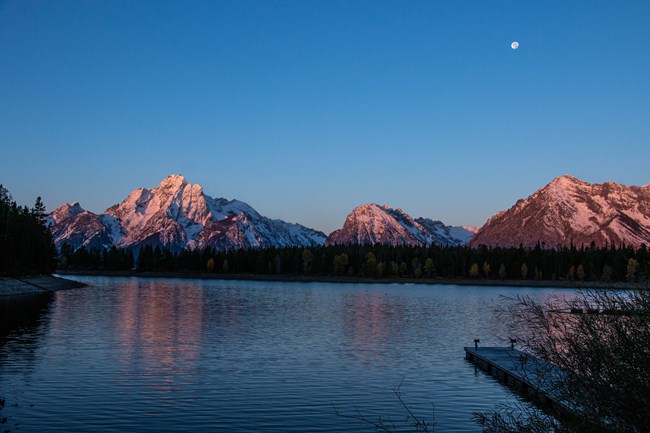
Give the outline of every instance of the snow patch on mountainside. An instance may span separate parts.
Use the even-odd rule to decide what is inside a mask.
[[[449,232],[452,238],[460,240],[462,245],[468,244],[476,232],[477,233],[479,229],[478,227],[464,226],[449,226]]]
[[[105,214],[100,215],[100,220],[102,224],[106,229],[109,237],[113,245],[116,245],[124,237],[124,233],[122,228],[118,219],[111,215]]]

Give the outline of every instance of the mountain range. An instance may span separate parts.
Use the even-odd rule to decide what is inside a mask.
[[[48,216],[48,223],[58,249],[66,242],[75,249],[81,246],[107,248],[114,246],[122,248],[138,248],[144,245],[161,246],[176,251],[186,248],[200,248],[211,247],[218,250],[277,247],[305,247],[325,245],[376,244],[418,246],[439,245],[449,246],[536,247],[553,248],[572,245],[626,245],[636,247],[650,243],[650,186],[628,186],[615,183],[591,184],[568,175],[560,176],[527,198],[519,200],[508,210],[498,212],[480,228],[450,226],[428,218],[413,218],[400,209],[394,209],[386,205],[368,204],[357,207],[347,216],[342,228],[328,235],[304,226],[266,217],[242,201],[209,197],[200,186],[189,184],[182,175],[170,175],[154,188],[137,188],[125,200],[110,207],[103,214],[95,214],[83,209],[78,202],[63,204]]]

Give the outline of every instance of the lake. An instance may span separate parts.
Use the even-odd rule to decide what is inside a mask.
[[[499,403],[516,401],[504,387],[465,361],[463,348],[479,337],[482,345],[507,345],[507,324],[495,317],[494,308],[503,301],[502,295],[528,294],[540,300],[553,294],[569,292],[558,289],[399,284],[355,284],[65,276],[86,283],[88,287],[4,302],[0,332],[0,394],[7,402],[0,416],[9,418],[2,429],[25,432],[158,432],[162,431],[259,432],[373,432],[374,428],[360,421],[337,416],[334,408],[345,414],[393,420],[399,429],[406,415],[392,390],[401,383],[401,395],[418,417],[431,419],[433,410],[438,432],[480,432],[471,412],[489,410]]]

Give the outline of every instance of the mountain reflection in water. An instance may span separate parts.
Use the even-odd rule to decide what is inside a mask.
[[[463,347],[479,337],[483,345],[499,345],[508,336],[506,325],[495,319],[494,309],[503,294],[523,293],[542,298],[561,291],[550,289],[436,286],[401,284],[343,284],[93,277],[73,277],[89,285],[1,308],[0,361],[0,392],[8,402],[1,415],[8,417],[7,429],[29,432],[215,431],[242,432],[367,432],[369,426],[336,416],[332,403],[343,412],[400,420],[405,416],[391,389],[402,381],[402,395],[419,416],[430,417],[431,403],[435,403],[437,430],[448,432],[480,432],[480,428],[472,421],[471,412],[493,408],[494,404],[511,398],[504,388],[486,375],[479,374],[464,360]]]

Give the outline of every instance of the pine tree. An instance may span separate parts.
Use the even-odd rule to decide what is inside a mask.
[[[40,197],[36,201],[35,207],[31,210],[24,206],[19,206],[12,199],[8,190],[0,184],[0,274],[16,275],[27,274],[40,274],[51,273],[54,269],[54,258],[56,254],[50,232],[44,225],[46,217],[45,208]]]
[[[42,201],[41,196],[37,197],[33,208],[31,212],[34,217],[39,221],[42,226],[43,224],[44,226],[47,215],[46,208]]]

